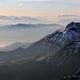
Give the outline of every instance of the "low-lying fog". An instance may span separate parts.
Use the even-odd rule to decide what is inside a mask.
[[[15,27],[15,29],[13,28],[8,29],[10,28],[7,29],[5,28],[0,28],[0,47],[3,47],[10,44],[17,42],[24,42],[31,43],[37,41],[50,33],[51,33],[60,28],[59,24],[58,26],[53,25],[51,26],[47,26],[43,27],[45,26],[39,27],[38,26],[36,27],[32,26],[34,27],[28,27],[24,28],[23,26],[23,28],[19,28],[19,26],[17,26],[17,30]],[[7,27],[9,26],[4,26]],[[14,27],[13,25],[12,27]]]

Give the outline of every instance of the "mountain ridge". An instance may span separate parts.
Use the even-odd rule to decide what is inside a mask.
[[[0,51],[12,51],[20,47],[25,48],[29,47],[31,44],[32,43],[21,42],[18,42],[11,44],[2,48],[0,48]]]
[[[28,23],[16,23],[18,24],[15,24],[5,25],[0,28],[14,29],[21,28],[35,28],[48,27],[59,26],[63,26],[59,24],[46,24],[48,23],[44,24],[40,23],[42,24],[34,24],[30,23],[32,24]]]
[[[2,60],[0,61],[4,61],[6,60],[8,62],[2,63],[2,65],[0,67],[0,79],[3,80],[34,80],[59,80],[65,76],[71,75],[76,73],[80,68],[80,43],[79,45],[80,39],[80,23],[71,22],[73,23],[69,23],[65,29],[60,29],[56,31],[55,32],[50,34],[38,41],[34,43],[29,47],[25,49],[19,49],[17,52],[17,48],[15,51],[11,51],[6,53],[6,57],[8,54],[8,58],[5,57],[5,53],[2,53],[3,56],[0,57],[0,59],[4,57],[5,60]],[[14,53],[13,55],[10,53]],[[18,57],[13,56],[15,55]],[[16,55],[17,53],[19,55]],[[1,56],[1,53],[0,51],[0,53]]]
[[[52,33],[38,41],[34,43],[29,47],[27,48],[23,48],[25,49],[20,52],[22,54],[20,55],[19,55],[20,54],[16,52],[19,51],[17,49],[15,50],[14,51],[15,56],[17,53],[19,56],[20,57],[21,56],[22,57],[26,57],[24,56],[29,57],[41,55],[47,55],[45,56],[55,54],[56,52],[62,49],[68,45],[73,43],[75,41],[80,38],[80,32],[78,31],[76,31],[78,27],[75,29],[73,29],[73,25],[75,24],[79,24],[77,23],[73,23],[73,22],[69,24],[68,24],[70,28],[71,26],[71,28],[67,30],[65,27],[65,30],[62,31],[61,29],[58,30],[53,33]],[[13,51],[9,51],[11,52],[7,52],[7,55],[11,54]]]

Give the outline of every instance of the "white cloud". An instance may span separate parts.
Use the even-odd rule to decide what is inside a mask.
[[[20,7],[24,6],[24,3],[19,3],[19,6],[22,6]]]

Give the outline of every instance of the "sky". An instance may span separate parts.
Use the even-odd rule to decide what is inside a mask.
[[[80,0],[0,0],[0,15],[15,16],[40,16],[55,17],[61,15],[80,15]]]

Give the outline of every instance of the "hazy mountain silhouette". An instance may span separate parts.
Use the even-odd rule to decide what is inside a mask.
[[[0,48],[0,51],[12,51],[20,47],[24,48],[28,48],[31,44],[32,43],[25,43],[27,42],[21,43],[22,42],[17,42],[12,44],[11,44],[2,48]]]
[[[34,20],[32,21],[37,20],[39,20],[35,17],[31,17],[25,16],[19,17],[21,16],[0,16],[0,19],[5,20]]]
[[[54,27],[63,26],[59,24],[30,24],[18,23],[19,24],[14,24],[2,26],[1,28],[4,29],[18,29],[22,28],[20,29],[27,28],[34,28],[47,27],[51,27],[56,26]]]

